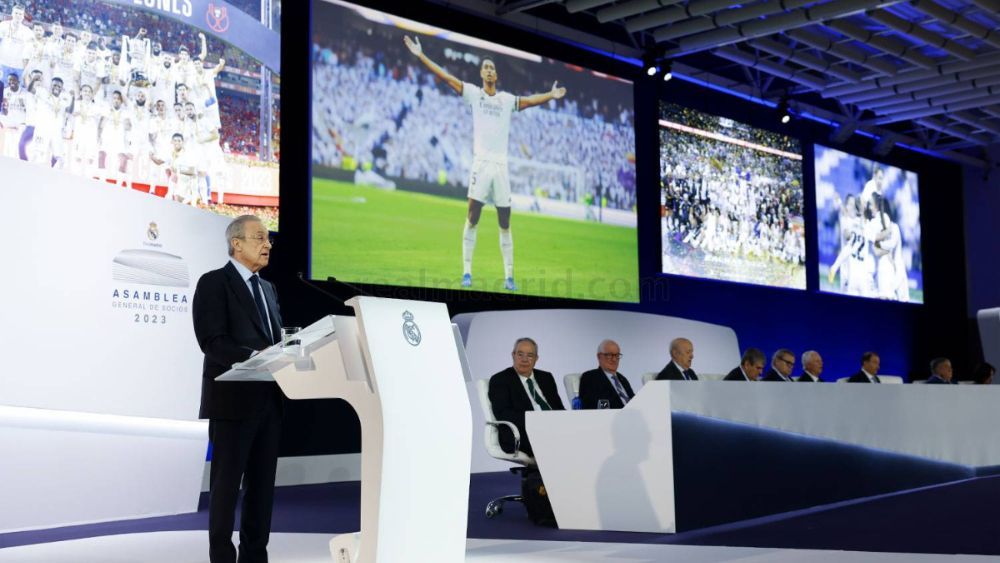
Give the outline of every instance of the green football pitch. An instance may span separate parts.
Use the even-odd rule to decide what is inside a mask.
[[[312,278],[319,279],[334,276],[345,281],[399,286],[459,289],[462,272],[462,234],[467,205],[465,201],[403,191],[389,191],[314,177],[312,201]],[[639,297],[636,229],[515,211],[511,220],[514,245],[514,274],[519,294],[540,296],[637,302]],[[503,273],[495,208],[487,205],[480,219],[473,265],[473,290],[503,292]]]

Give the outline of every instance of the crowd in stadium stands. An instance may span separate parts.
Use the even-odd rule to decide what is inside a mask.
[[[258,124],[260,120],[258,99],[235,95],[219,95],[220,112],[226,117],[226,129],[222,138],[224,147],[230,152],[246,155],[257,155],[259,146]]]
[[[258,217],[270,231],[278,231],[279,207],[259,206],[255,207],[225,204],[218,204],[212,207],[212,211],[230,217],[238,217],[242,215],[254,215]]]
[[[25,6],[26,18],[25,23],[29,25],[38,20],[47,24],[59,22],[66,30],[89,30],[94,36],[96,41],[103,37],[107,47],[114,50],[120,49],[120,39],[123,34],[133,35],[140,26],[145,27],[151,41],[160,43],[165,50],[185,46],[196,53],[198,46],[198,30],[175,20],[162,17],[154,17],[146,12],[129,10],[115,5],[89,1],[85,10],[81,10],[77,0],[0,0],[0,10],[5,16],[10,14],[14,5]],[[227,60],[227,66],[247,71],[259,71],[259,63],[240,50],[212,37],[208,37],[209,53],[221,54]],[[257,11],[253,14],[259,14],[259,1]]]
[[[3,155],[85,176],[102,178],[128,185],[168,185],[168,196],[192,205],[211,202],[211,192],[224,192],[230,173],[222,147],[232,155],[258,156],[259,102],[233,93],[218,94],[217,77],[227,63],[209,49],[206,35],[197,33],[197,50],[173,43],[160,44],[148,34],[150,29],[164,31],[157,20],[142,12],[134,12],[128,27],[114,27],[128,18],[126,10],[96,3],[88,4],[89,10],[71,9],[66,2],[28,3],[41,11],[35,14],[16,4],[0,24],[0,146]],[[58,22],[72,20],[74,24],[93,27],[69,28]],[[112,27],[115,39],[103,40]],[[50,23],[45,17],[59,18]]]
[[[472,116],[466,103],[411,57],[398,53],[403,42],[397,38],[392,44],[376,51],[364,49],[347,39],[314,48],[313,161],[320,165],[343,167],[346,159],[359,165],[369,162],[378,173],[392,178],[466,186],[472,161]],[[632,211],[635,204],[634,134],[632,110],[608,109],[609,105],[578,91],[564,99],[514,114],[511,121],[508,152],[512,193],[539,195],[572,202],[601,200],[607,207]],[[500,87],[518,95],[549,90],[552,77],[535,78],[521,88],[512,73],[501,75]]]
[[[723,117],[707,114],[693,109],[671,104],[664,104],[661,108],[660,117],[665,120],[682,124],[705,131],[713,131],[721,133],[731,138],[749,142],[787,152],[801,154],[800,142],[795,138],[752,127],[748,125]]]
[[[801,161],[693,134],[662,127],[660,134],[661,152],[661,175],[665,253],[669,245],[696,248],[708,254],[769,259],[795,264],[805,264],[804,236],[801,222],[803,206],[801,179]],[[708,131],[719,131],[717,125]]]

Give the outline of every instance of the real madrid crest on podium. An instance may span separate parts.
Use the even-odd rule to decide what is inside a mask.
[[[406,341],[413,346],[418,346],[421,342],[422,336],[419,327],[414,321],[414,315],[408,310],[403,313],[404,322],[402,329]]]

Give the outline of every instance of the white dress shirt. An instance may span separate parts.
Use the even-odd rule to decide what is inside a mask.
[[[251,298],[253,298],[253,287],[250,279],[254,274],[245,266],[233,258],[230,258],[231,263],[233,264],[242,278],[249,291]],[[270,320],[270,314],[266,297],[264,294],[263,284],[261,284],[261,288],[260,290],[264,309],[267,316],[268,328],[269,330],[273,330]],[[276,338],[281,336],[275,335]]]
[[[532,371],[528,376],[518,375],[526,394],[531,401],[535,410],[543,410],[541,406],[532,394],[528,386],[528,381],[531,380],[533,384],[536,394],[548,403],[548,401],[545,397],[543,392],[538,384],[538,380],[534,378],[534,372]],[[551,409],[553,405],[549,404],[549,408]]]

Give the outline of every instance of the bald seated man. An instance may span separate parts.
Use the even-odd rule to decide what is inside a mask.
[[[671,340],[669,353],[670,352],[671,360],[657,375],[656,380],[675,380],[698,381],[697,375],[691,367],[694,355],[693,345],[691,341],[682,337]]]

